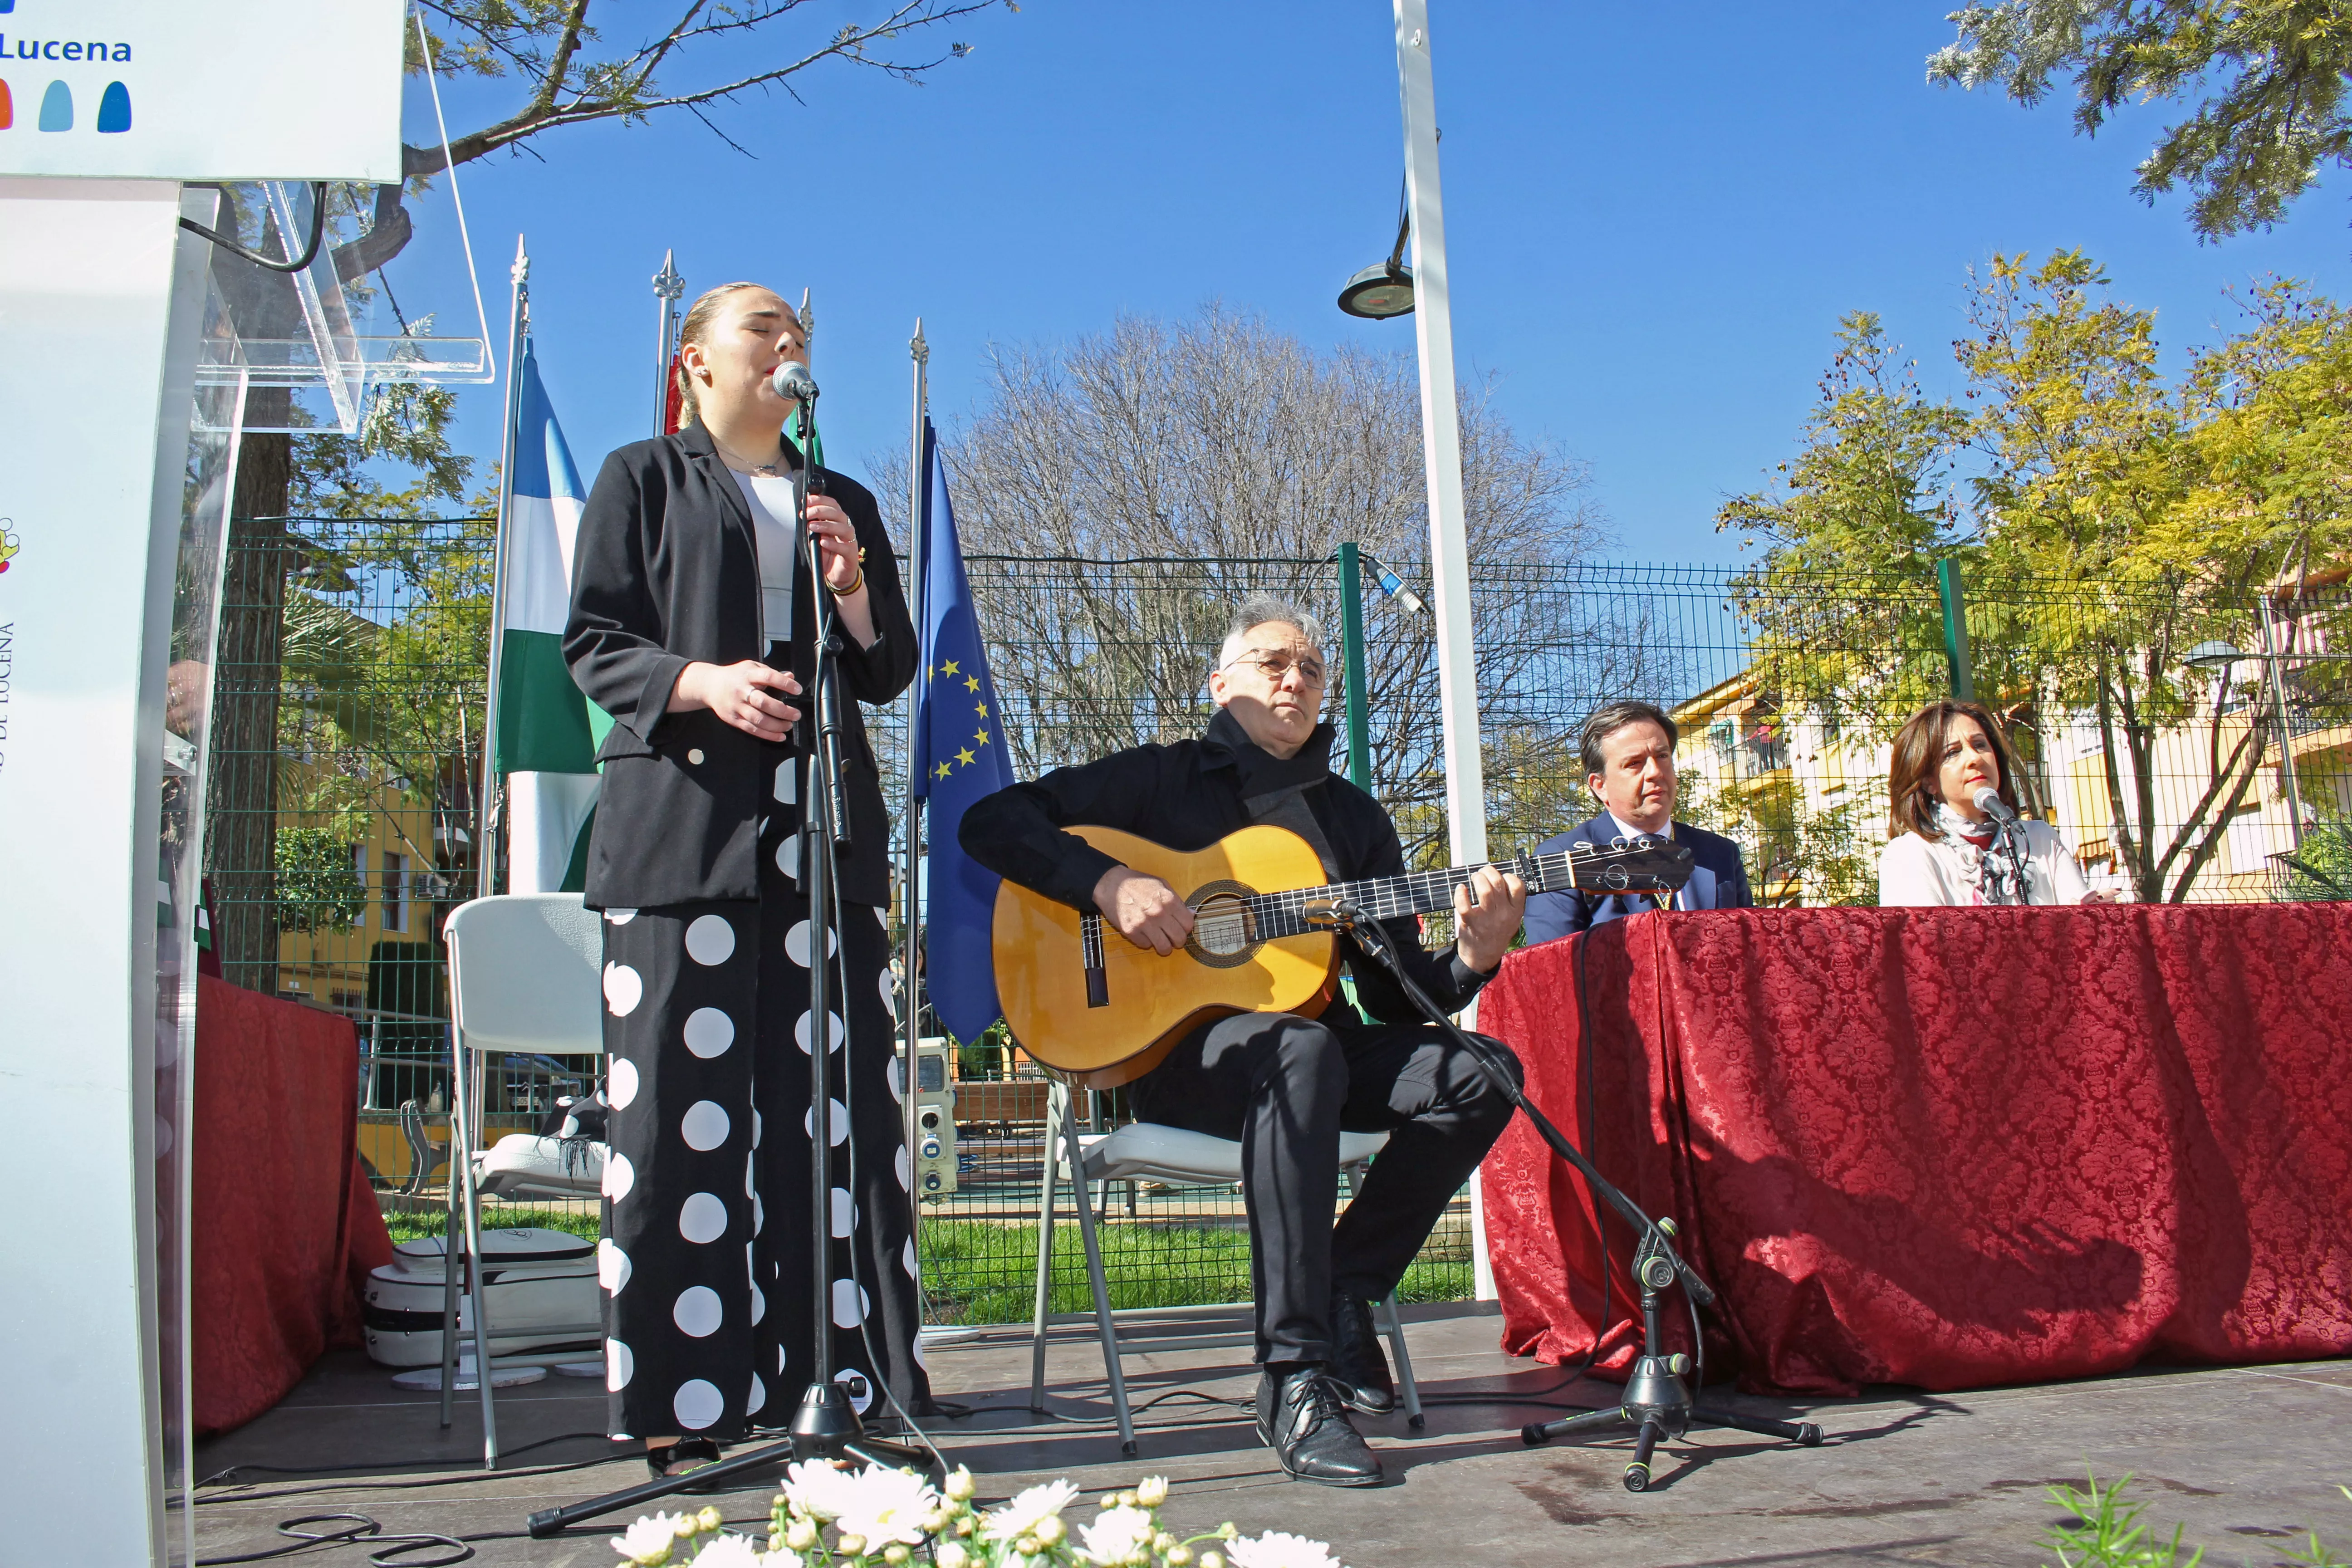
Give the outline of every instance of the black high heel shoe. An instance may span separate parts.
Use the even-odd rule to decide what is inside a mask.
[[[688,1473],[721,1459],[722,1452],[718,1441],[709,1438],[691,1437],[663,1447],[646,1446],[646,1456],[648,1469],[653,1479],[665,1479]]]

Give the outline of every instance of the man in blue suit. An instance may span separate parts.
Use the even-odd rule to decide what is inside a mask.
[[[1631,700],[1610,704],[1589,716],[1580,731],[1580,748],[1590,787],[1604,807],[1598,816],[1539,846],[1539,854],[1561,853],[1579,841],[1605,847],[1617,839],[1667,837],[1692,848],[1696,863],[1690,880],[1671,900],[1677,910],[1748,908],[1754,903],[1738,845],[1729,839],[1674,820],[1676,787],[1674,753],[1679,732],[1672,718],[1652,703]],[[1626,915],[1661,906],[1655,897],[1646,894],[1592,895],[1574,889],[1529,895],[1525,914],[1526,941],[1530,944],[1563,937]]]

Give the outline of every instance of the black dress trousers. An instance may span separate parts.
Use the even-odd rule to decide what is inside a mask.
[[[1329,1360],[1328,1300],[1336,1289],[1375,1300],[1393,1290],[1447,1206],[1504,1130],[1514,1108],[1449,1037],[1430,1025],[1332,1026],[1289,1014],[1251,1014],[1218,1020],[1192,1033],[1129,1091],[1138,1118],[1241,1142],[1260,1363]],[[1391,1136],[1335,1227],[1340,1131],[1388,1131]],[[1501,1041],[1489,1041],[1496,1054],[1516,1070],[1517,1059]]]
[[[688,1434],[735,1441],[754,1428],[785,1426],[815,1368],[816,1298],[812,1136],[821,1132],[835,1145],[824,1222],[823,1331],[829,1334],[834,1376],[869,1419],[887,1412],[878,1378],[912,1414],[930,1408],[918,1338],[920,1307],[908,1215],[912,1173],[903,1140],[887,932],[873,907],[844,905],[846,986],[837,967],[831,1020],[821,1029],[810,1013],[811,931],[798,880],[803,764],[781,744],[769,749],[773,797],[761,834],[760,898],[605,911],[604,978],[610,1115],[605,1236],[598,1252],[607,1331],[608,1428],[614,1436]],[[820,1121],[810,1115],[810,1051],[831,1049],[834,1100]]]

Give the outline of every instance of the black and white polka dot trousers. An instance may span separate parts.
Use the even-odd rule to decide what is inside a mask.
[[[784,1427],[814,1373],[810,1055],[808,908],[786,866],[797,864],[795,763],[779,769],[778,805],[761,834],[761,896],[758,901],[709,901],[605,913],[604,980],[611,1110],[599,1273],[605,1302],[608,1428],[614,1436],[688,1434],[735,1441],[755,1427]],[[903,1139],[886,932],[876,910],[853,903],[844,912],[846,964],[835,968],[833,1049],[825,1322],[835,1377],[868,1418],[887,1412],[877,1376],[916,1415],[929,1408],[918,1338],[920,1311],[908,1208],[911,1175]]]

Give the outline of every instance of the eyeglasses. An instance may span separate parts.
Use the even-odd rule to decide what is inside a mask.
[[[1305,686],[1319,689],[1325,683],[1326,674],[1322,662],[1311,657],[1297,658],[1282,652],[1244,653],[1223,668],[1230,668],[1238,664],[1249,664],[1257,668],[1271,684],[1278,686],[1295,668]]]

